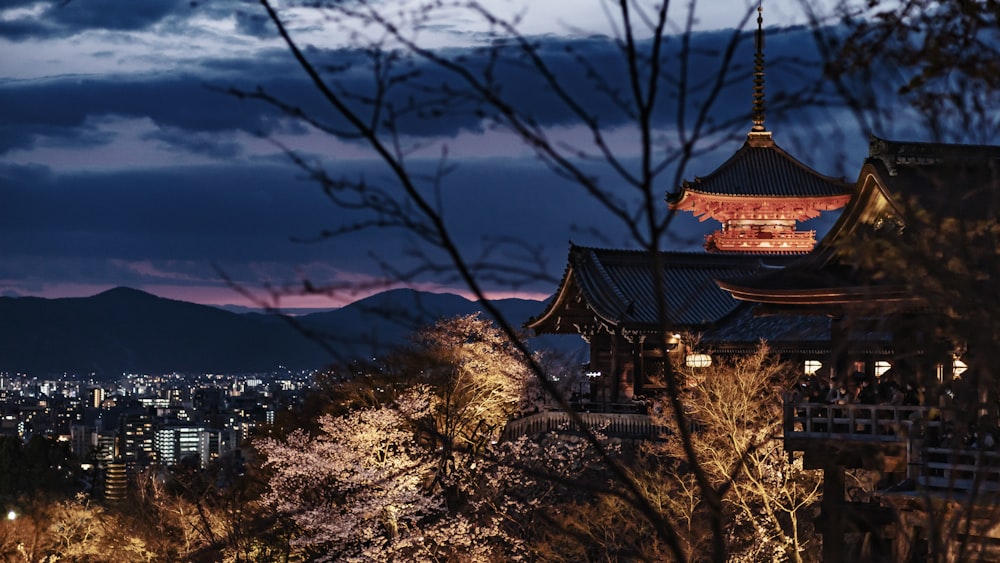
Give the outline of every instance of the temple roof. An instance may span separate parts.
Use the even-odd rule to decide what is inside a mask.
[[[775,352],[815,353],[821,354],[829,351],[831,336],[831,320],[826,316],[802,315],[763,316],[755,314],[753,304],[743,302],[721,322],[705,331],[701,336],[700,346],[718,352],[730,352],[745,353],[752,352],[762,341],[766,341]]]
[[[889,240],[897,237],[903,245],[906,238],[923,236],[917,229],[922,226],[934,228],[949,220],[992,220],[999,213],[997,196],[1000,192],[1000,147],[927,143],[903,143],[883,140],[872,136],[869,156],[859,175],[857,192],[828,233],[811,253],[793,262],[781,271],[724,280],[719,284],[737,299],[794,307],[851,304],[898,303],[917,307],[923,300],[907,288],[905,267],[900,267],[897,278],[845,261],[845,249],[855,248],[864,240],[874,237]]]
[[[815,198],[842,196],[850,193],[850,185],[842,179],[821,175],[796,159],[775,144],[769,137],[757,138],[751,137],[737,152],[712,173],[704,177],[697,177],[691,182],[685,181],[680,191],[667,198],[673,208],[679,208],[689,192],[709,195],[790,198],[810,197]]]
[[[661,327],[657,295],[665,296],[666,322],[672,329],[701,329],[729,314],[739,303],[719,287],[716,281],[741,277],[786,263],[788,259],[772,258],[764,259],[759,256],[664,252],[653,254],[641,251],[598,249],[572,245],[570,249],[567,268],[556,294],[544,312],[527,322],[526,326],[537,333],[558,332],[578,332],[581,326],[594,324],[631,330],[657,332]],[[663,292],[657,292],[655,277],[658,268],[662,276]]]

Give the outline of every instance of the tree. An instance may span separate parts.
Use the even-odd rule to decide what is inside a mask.
[[[449,513],[443,497],[434,494],[432,486],[436,465],[430,452],[418,443],[412,421],[430,416],[432,398],[426,388],[418,388],[400,398],[395,406],[359,410],[339,418],[326,416],[320,420],[321,433],[314,438],[295,431],[284,442],[266,438],[257,445],[274,475],[264,499],[290,518],[301,532],[292,545],[321,560],[383,560],[387,557],[413,558],[422,553],[434,554],[453,553],[470,557],[513,547],[497,528],[486,522],[471,523],[462,515]]]
[[[531,375],[525,358],[521,357],[509,338],[488,321],[474,315],[443,320],[414,336],[413,361],[409,368],[423,375],[436,397],[430,409],[433,426],[427,435],[441,452],[438,478],[445,482],[449,481],[457,463],[464,465],[476,462],[479,453],[490,443],[498,441],[505,425],[523,407],[526,384]],[[464,464],[458,461],[456,454],[465,459]]]
[[[798,561],[810,559],[808,553],[816,554],[810,517],[820,497],[820,481],[817,474],[803,471],[801,458],[791,461],[783,450],[781,398],[796,382],[796,373],[789,365],[779,362],[765,345],[761,345],[754,354],[715,364],[708,368],[687,368],[685,375],[692,384],[686,389],[689,396],[684,404],[691,411],[690,419],[700,429],[693,440],[697,454],[713,482],[730,489],[724,498],[733,538],[731,545],[732,555],[746,560],[783,559]],[[664,449],[650,448],[651,454],[683,460],[683,451],[674,439],[668,438]],[[682,474],[670,474],[679,481],[689,479]],[[681,486],[684,491],[693,489],[689,483]]]
[[[511,442],[500,442],[504,424],[521,411],[526,380],[533,376],[503,333],[477,315],[445,319],[415,334],[411,345],[390,357],[391,367],[379,366],[373,378],[363,373],[330,389],[328,397],[344,412],[321,415],[315,433],[299,429],[282,438],[264,438],[256,444],[271,475],[264,501],[293,522],[298,531],[292,545],[313,557],[381,560],[388,557],[503,561],[529,557],[541,535],[536,523],[545,520],[551,506],[565,502],[574,492],[560,485],[588,474],[597,458],[584,441],[561,438],[535,442],[526,438]],[[605,476],[590,476],[592,481],[606,487]]]
[[[828,76],[837,83],[839,92],[868,131],[889,130],[893,121],[905,116],[908,124],[918,123],[934,140],[971,143],[987,143],[997,138],[998,125],[988,108],[995,106],[1000,84],[1000,35],[997,30],[1000,13],[996,2],[940,2],[929,0],[911,0],[901,4],[881,1],[863,2],[841,0],[828,15],[810,7],[819,45],[825,50]],[[817,25],[831,14],[839,15],[841,26],[832,28]]]
[[[24,495],[62,495],[75,490],[80,472],[79,461],[71,453],[68,444],[35,434],[25,444],[16,436],[0,436],[0,497],[15,498]]]
[[[53,506],[48,536],[52,544],[49,560],[72,561],[115,561],[123,558],[134,561],[154,561],[158,555],[149,550],[142,539],[128,533],[119,516],[87,501],[83,494],[74,499],[60,502]]]
[[[784,451],[781,436],[781,397],[794,382],[794,370],[775,359],[766,346],[761,345],[753,355],[715,363],[709,368],[686,368],[683,372],[686,382],[683,400],[690,421],[698,430],[692,434],[692,446],[712,486],[727,490],[722,497],[725,529],[729,540],[729,557],[734,561],[814,561],[820,553],[812,523],[821,495],[819,474],[803,470],[801,458],[790,460]],[[705,553],[712,544],[709,510],[677,433],[666,433],[661,440],[642,443],[639,456],[630,465],[631,474],[650,504],[674,522],[687,553]],[[587,548],[646,561],[665,559],[671,551],[666,545],[650,537],[649,523],[620,495],[601,495],[594,505],[580,503],[567,507],[560,520],[582,540],[565,546],[566,537],[552,537],[565,551],[550,560],[563,561],[589,559]],[[670,404],[664,404],[655,417],[667,426],[671,421]]]

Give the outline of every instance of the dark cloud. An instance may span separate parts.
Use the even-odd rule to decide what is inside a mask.
[[[0,38],[5,38],[14,41],[56,35],[52,25],[47,22],[32,18],[33,19],[0,20]]]
[[[0,149],[29,148],[41,137],[59,137],[70,139],[80,137],[79,128],[92,128],[103,117],[148,118],[157,125],[192,131],[211,132],[242,131],[265,134],[270,133],[278,122],[279,112],[262,104],[245,102],[214,89],[201,77],[185,74],[163,76],[48,79],[39,81],[10,83],[0,86],[0,139]],[[285,92],[289,87],[279,79],[271,82],[277,92]]]
[[[243,34],[262,38],[275,36],[276,29],[269,18],[265,14],[245,11],[236,11],[236,21],[237,31]]]
[[[74,0],[69,2],[54,0],[50,9],[43,15],[43,19],[50,19],[60,25],[74,30],[87,29],[143,30],[159,22],[172,13],[189,6],[188,0],[144,0],[132,3],[124,10],[119,0]]]
[[[37,4],[45,6],[40,16],[26,16],[19,19],[6,19],[0,27],[0,37],[15,40],[67,37],[89,29],[98,29],[131,31],[147,29],[173,14],[190,9],[190,3],[186,0],[143,0],[139,2],[129,2],[127,6],[116,0],[41,0],[31,1],[20,0],[12,2],[5,2],[4,9]]]
[[[186,19],[202,14],[217,19],[235,17],[237,32],[258,38],[273,35],[275,30],[258,4],[244,0],[212,0],[208,2],[200,2],[193,0],[146,0],[124,3],[119,0],[6,0],[0,11],[33,5],[42,5],[42,14],[17,18],[10,16],[0,21],[0,37],[13,41],[70,37],[88,30],[136,31],[145,30],[162,23],[165,28],[180,33],[186,32]]]
[[[414,250],[438,257],[433,248],[420,244],[412,234],[396,229],[379,229],[312,243],[318,233],[376,217],[370,214],[340,210],[325,200],[319,188],[290,167],[248,165],[242,168],[198,167],[134,172],[55,174],[41,167],[0,167],[0,195],[0,279],[10,276],[32,277],[28,269],[46,269],[35,277],[81,282],[71,270],[82,263],[109,260],[208,265],[212,263],[229,264],[240,273],[253,263],[285,264],[285,275],[292,278],[297,264],[320,262],[344,271],[380,274],[379,261],[404,270],[418,266]],[[534,163],[501,159],[463,161],[447,179],[442,194],[443,209],[453,235],[469,257],[481,258],[497,239],[513,239],[540,251],[548,260],[549,284],[561,274],[568,241],[594,245],[602,242],[583,233],[590,227],[599,226],[605,233],[623,231],[603,209],[572,184],[554,179],[548,170]],[[345,177],[365,178],[371,186],[399,193],[378,164],[343,166],[334,172]],[[434,162],[417,165],[416,176],[433,168]],[[68,264],[66,272],[58,272],[60,262]],[[505,253],[489,256],[511,260]]]
[[[203,133],[196,133],[188,132],[177,128],[167,127],[143,135],[141,139],[157,141],[169,150],[227,160],[235,158],[243,152],[241,146],[236,142],[217,138],[217,136]]]
[[[237,131],[269,135],[282,123],[282,112],[264,102],[238,99],[224,92],[233,89],[251,93],[261,90],[306,113],[333,129],[344,129],[344,125],[284,50],[273,50],[249,59],[207,60],[178,74],[154,74],[139,76],[74,77],[8,83],[0,87],[0,151],[29,146],[41,136],[74,137],[73,130],[86,125],[88,118],[104,116],[147,117],[159,126],[189,131],[216,132]],[[430,137],[479,130],[493,110],[483,106],[478,96],[452,74],[411,56],[381,54],[380,63],[398,78],[384,95],[398,117],[398,129],[405,134]],[[606,38],[539,40],[539,52],[561,88],[572,96],[582,112],[609,128],[622,123],[638,110],[624,102],[630,87],[623,73],[625,62],[617,44]],[[513,48],[503,48],[501,61],[491,72],[494,90],[533,123],[543,126],[576,124],[581,119]],[[819,79],[819,65],[805,65],[812,50],[812,37],[803,30],[774,33],[768,44],[768,90],[772,104],[769,118],[781,117],[782,98]],[[307,53],[336,91],[350,93],[345,98],[362,117],[370,117],[373,98],[372,53],[350,49],[328,50],[307,49]],[[750,42],[741,35],[742,50],[708,114],[710,124],[732,124],[740,129],[750,120]],[[721,67],[719,45],[732,38],[731,32],[698,33],[693,36],[686,124],[690,125]],[[678,120],[678,45],[670,40],[663,58],[667,65],[655,116],[658,126],[671,127]],[[478,75],[486,74],[490,54],[481,50],[461,50],[447,53]]]

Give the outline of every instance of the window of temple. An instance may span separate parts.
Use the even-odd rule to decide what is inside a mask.
[[[875,376],[880,378],[883,374],[890,370],[892,366],[890,362],[882,360],[883,361],[876,361],[874,368]]]
[[[817,360],[806,360],[804,363],[804,373],[807,375],[814,375],[821,369],[823,365],[821,361]]]
[[[685,366],[691,368],[703,368],[711,366],[712,362],[711,356],[707,354],[688,354],[685,359]]]

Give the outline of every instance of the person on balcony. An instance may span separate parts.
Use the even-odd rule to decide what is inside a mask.
[[[852,394],[849,390],[846,382],[841,381],[838,385],[832,386],[826,397],[826,404],[832,404],[843,405],[851,403],[853,398]]]

